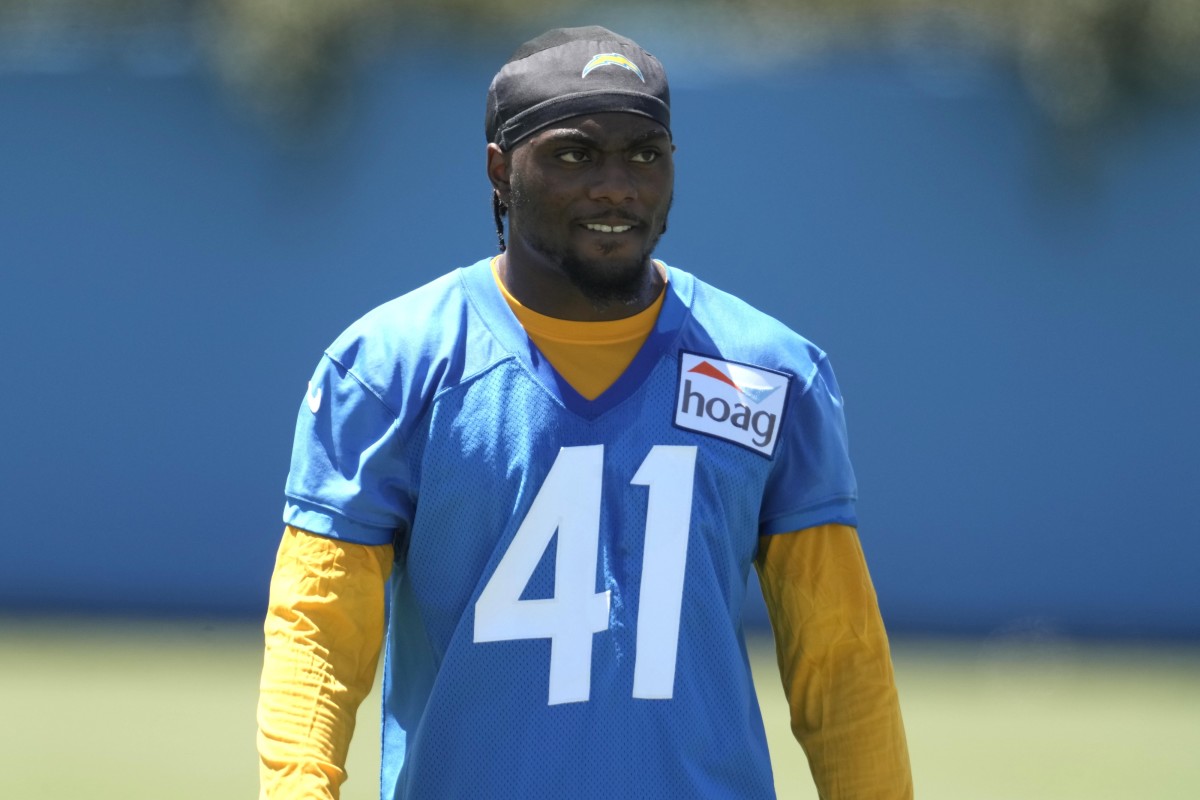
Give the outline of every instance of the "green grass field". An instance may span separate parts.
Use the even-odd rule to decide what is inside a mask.
[[[928,800],[1103,800],[1112,799],[1196,800],[1200,787],[1200,648],[1137,648],[1063,642],[1024,645],[994,641],[919,642],[901,639],[893,644],[919,799]],[[255,797],[254,710],[260,661],[258,630],[226,623],[110,624],[7,620],[0,623],[0,750],[5,768],[0,773],[0,796],[33,800],[88,798],[206,800]],[[782,798],[815,798],[803,756],[791,738],[769,644],[757,642],[753,660]],[[378,695],[370,697],[362,710],[343,797],[347,800],[375,800],[376,790]]]

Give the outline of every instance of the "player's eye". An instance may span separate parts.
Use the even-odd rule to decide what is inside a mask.
[[[562,161],[573,164],[585,163],[588,159],[587,151],[576,149],[560,151],[556,156]]]
[[[637,163],[651,163],[657,160],[660,156],[660,152],[656,149],[650,148],[633,153],[632,160]]]

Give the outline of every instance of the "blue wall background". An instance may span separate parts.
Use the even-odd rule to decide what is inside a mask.
[[[722,72],[689,59],[686,47],[668,42],[656,48],[672,71],[678,168],[677,201],[659,255],[745,297],[796,327],[830,352],[845,393],[861,492],[862,536],[892,631],[986,633],[1033,631],[1111,636],[1200,637],[1200,425],[1200,269],[1200,108],[1163,108],[1071,140],[1052,132],[1005,69],[981,62],[948,77],[878,53],[757,72]],[[115,68],[0,76],[0,338],[7,358],[0,390],[1,612],[260,615],[276,544],[293,421],[320,350],[348,323],[377,303],[495,250],[481,133],[484,89],[509,47],[466,56],[435,50],[396,55],[363,71],[324,142],[283,149],[233,110],[207,77],[190,71],[150,77]]]

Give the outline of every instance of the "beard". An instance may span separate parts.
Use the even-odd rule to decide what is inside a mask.
[[[645,240],[640,252],[623,257],[612,255],[623,246],[616,242],[608,246],[602,245],[593,253],[583,253],[574,248],[565,236],[556,241],[533,225],[519,225],[517,233],[530,248],[552,263],[588,301],[598,311],[619,305],[632,306],[641,301],[646,284],[654,279],[650,257],[667,225],[666,221],[673,198],[672,194],[658,230]],[[509,209],[511,231],[513,219],[527,220],[554,219],[557,214],[556,209],[539,199],[536,192],[527,192],[522,182],[514,176],[511,186]],[[612,216],[624,216],[632,223],[643,225],[656,223],[618,212]],[[561,228],[568,227],[565,220]]]
[[[646,265],[658,237],[656,235],[643,254],[618,261],[602,260],[603,256],[603,247],[600,256],[589,258],[570,251],[556,251],[535,237],[527,239],[529,245],[546,256],[556,259],[561,271],[595,308],[602,309],[618,305],[635,305],[642,296],[642,291],[649,277]]]

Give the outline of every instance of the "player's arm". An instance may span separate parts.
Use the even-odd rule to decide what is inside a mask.
[[[359,705],[372,686],[384,633],[384,585],[391,570],[393,555],[392,545],[363,545],[334,540],[287,526],[281,543],[271,583],[265,630],[266,645],[258,708],[258,740],[261,800],[336,800],[345,777],[345,760]]]
[[[913,797],[910,763],[886,634],[856,529],[845,525],[829,524],[794,532],[761,537],[756,565],[775,637],[779,667],[791,713],[791,729],[805,751],[821,800],[901,800]]]

